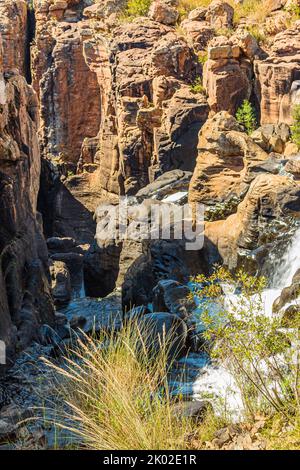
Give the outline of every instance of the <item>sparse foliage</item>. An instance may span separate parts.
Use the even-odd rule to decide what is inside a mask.
[[[201,51],[197,54],[198,60],[198,62],[203,65],[207,62],[208,58],[208,52],[206,51]]]
[[[293,124],[291,127],[292,136],[292,140],[298,147],[300,150],[300,105],[296,105],[293,109]]]
[[[152,0],[128,0],[126,8],[126,14],[131,17],[146,16],[148,13]]]
[[[191,92],[195,94],[202,93],[200,94],[205,94],[206,92],[204,87],[202,83],[202,79],[199,77],[198,76],[190,87]]]
[[[279,413],[286,419],[290,419],[300,412],[300,388],[299,375],[300,371],[299,350],[299,325],[292,328],[283,328],[280,316],[270,316],[266,315],[263,293],[266,286],[266,279],[262,277],[253,277],[240,270],[235,276],[223,268],[217,268],[211,276],[207,277],[200,275],[193,279],[194,288],[193,293],[201,301],[202,307],[201,319],[204,325],[204,337],[210,346],[214,345],[211,354],[225,365],[230,370],[240,389],[245,408],[252,417],[258,412],[273,413]],[[217,314],[212,312],[211,305],[212,300],[218,303],[219,307]],[[223,294],[227,289],[237,294],[232,296]]]
[[[249,135],[256,129],[257,125],[256,119],[255,112],[254,108],[248,100],[244,100],[243,103],[237,111],[236,116],[237,121],[244,127],[246,131]]]

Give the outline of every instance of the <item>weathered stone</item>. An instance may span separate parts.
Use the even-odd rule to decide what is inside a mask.
[[[154,0],[151,5],[149,11],[149,16],[152,20],[168,25],[174,25],[178,19],[179,15],[178,10],[170,5],[170,2],[163,0]]]
[[[283,289],[279,298],[274,301],[273,307],[273,311],[276,313],[280,312],[284,306],[289,306],[289,304],[294,303],[300,296],[300,271],[298,270],[295,274],[292,281],[291,285]],[[288,317],[292,321],[298,316],[294,314],[300,309],[296,306],[298,305],[293,305],[294,308],[286,310],[283,316],[284,321],[288,321]]]
[[[281,235],[274,227],[276,227],[276,220],[285,221],[287,231],[292,217],[299,218],[299,203],[300,193],[298,184],[286,176],[264,173],[257,176],[251,185],[244,199],[239,205],[236,213],[231,215],[227,219],[214,222],[207,222],[205,229],[205,244],[203,253],[205,261],[210,258],[210,262],[223,260],[226,265],[232,268],[238,265],[244,265],[246,269],[253,270],[261,269],[266,263],[270,249],[276,245],[277,237]]]
[[[224,110],[234,115],[239,107],[245,99],[249,99],[252,88],[251,82],[252,78],[252,70],[249,60],[240,55],[240,47],[223,36],[215,38],[209,43],[208,52],[209,61],[208,59],[204,66],[203,83],[208,95],[208,102],[212,111],[217,112]]]
[[[40,93],[42,126],[43,153],[61,157],[65,161],[78,162],[81,153],[81,149],[84,139],[96,136],[99,130],[101,117],[101,99],[96,74],[90,70],[85,61],[82,40],[79,29],[75,25],[73,30],[65,30],[53,27],[52,33],[54,37],[45,38],[43,29],[47,28],[47,35],[51,35],[51,26],[43,20],[37,22],[37,29],[36,44],[33,50],[34,82],[36,90]],[[52,58],[50,68],[48,63],[44,60],[45,49]],[[50,108],[52,112],[48,113]]]
[[[243,194],[246,189],[247,179],[250,169],[253,164],[265,161],[268,156],[242,129],[235,119],[226,112],[222,112],[215,115],[212,119],[208,120],[201,130],[198,147],[198,157],[196,167],[191,181],[189,193],[189,199],[191,203],[197,202],[211,205],[229,200],[235,196],[238,200]]]
[[[190,316],[192,312],[196,307],[194,301],[189,298],[190,290],[187,286],[182,285],[176,281],[170,280],[164,280],[159,282],[153,291],[153,308],[154,312],[167,312],[175,314],[184,319]]]
[[[3,93],[0,111],[0,192],[1,203],[0,216],[1,221],[0,234],[1,265],[0,274],[0,339],[6,343],[9,363],[17,341],[20,348],[25,347],[37,330],[31,327],[41,322],[53,321],[53,307],[49,285],[47,261],[47,248],[42,235],[40,216],[37,212],[37,200],[39,187],[40,167],[40,155],[37,135],[38,123],[38,105],[36,96],[32,88],[27,85],[25,79],[15,72],[5,79],[2,74],[2,47],[0,47],[0,81]],[[16,67],[11,63],[6,61],[6,67]]]
[[[148,185],[137,193],[136,196],[139,200],[142,199],[153,198],[161,200],[165,197],[169,196],[178,192],[187,192],[192,173],[180,170],[172,170],[164,173],[153,182]]]
[[[299,150],[298,146],[294,143],[290,142],[288,142],[285,147],[284,154],[284,156],[288,158],[296,155],[299,154]]]
[[[290,127],[286,124],[282,123],[277,125],[268,124],[262,126],[256,130],[251,134],[251,138],[266,151],[269,152],[284,153],[286,144],[290,141],[291,134],[290,133]]]
[[[213,0],[210,4],[207,10],[205,18],[215,29],[221,29],[232,28],[233,24],[233,20],[234,10],[230,5],[222,0]]]
[[[292,115],[291,110],[294,105],[300,103],[300,94],[299,90],[300,84],[300,58],[298,45],[300,36],[300,23],[298,20],[292,27],[276,35],[273,43],[271,52],[269,57],[263,61],[259,61],[255,62],[256,88],[257,97],[260,102],[261,110],[261,124],[276,124],[282,122],[292,124]]]
[[[183,21],[180,25],[186,36],[188,40],[190,45],[198,51],[206,51],[209,41],[214,37],[215,31],[210,25],[210,24],[205,21],[199,21],[188,19]]]
[[[55,301],[57,305],[63,304],[67,302],[71,299],[71,280],[69,271],[66,264],[61,261],[55,261],[50,267],[50,271],[52,279],[52,294]]]

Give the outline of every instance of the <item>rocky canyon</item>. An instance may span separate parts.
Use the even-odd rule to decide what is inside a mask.
[[[192,315],[196,306],[189,296],[190,276],[209,275],[217,262],[234,272],[241,268],[253,276],[265,275],[271,284],[272,275],[298,229],[300,216],[300,151],[294,136],[294,111],[300,104],[300,4],[298,0],[254,1],[259,13],[259,22],[245,7],[250,1],[211,1],[152,0],[146,9],[132,14],[126,0],[0,0],[0,344],[5,344],[5,361],[0,359],[0,447],[7,445],[7,436],[19,436],[15,416],[23,417],[24,408],[37,404],[36,398],[30,402],[38,379],[25,355],[30,353],[36,362],[42,356],[60,358],[72,339],[74,330],[89,333],[120,326],[125,318],[153,319],[156,330],[175,328],[178,337],[177,350],[178,359],[188,352],[198,354],[202,340]],[[125,199],[133,212],[138,205],[163,207],[169,201],[178,207],[204,205],[204,244],[199,250],[186,251],[184,239],[114,239],[97,237],[97,226],[103,219],[97,208],[105,203],[111,209]],[[274,309],[286,316],[290,298],[298,298],[299,273],[277,297]],[[246,102],[252,108],[255,124],[251,130],[239,118],[239,112]],[[43,435],[37,438],[34,430],[28,437],[26,446],[53,446]],[[47,394],[50,386],[46,384],[42,392]],[[15,411],[5,415],[7,407]]]

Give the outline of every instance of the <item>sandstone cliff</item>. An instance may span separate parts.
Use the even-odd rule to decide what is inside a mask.
[[[16,348],[23,349],[32,339],[37,337],[39,325],[46,322],[51,322],[53,318],[53,307],[48,279],[48,254],[42,231],[42,220],[36,209],[38,196],[41,161],[37,133],[39,124],[38,109],[38,102],[35,92],[26,82],[25,78],[19,74],[17,66],[23,62],[18,54],[17,45],[3,48],[1,41],[0,54],[0,186],[1,199],[0,218],[1,222],[0,233],[0,302],[1,306],[0,317],[0,338],[6,342],[9,360]],[[11,47],[13,47],[15,55],[11,57]]]
[[[1,109],[1,162],[3,201],[3,262],[1,283],[3,310],[2,320],[5,336],[15,331],[7,325],[13,322],[19,329],[28,311],[38,322],[51,320],[51,301],[46,276],[48,255],[44,238],[49,238],[54,292],[59,292],[56,275],[60,273],[67,285],[70,280],[68,270],[84,272],[87,294],[105,296],[117,286],[123,287],[124,304],[143,303],[158,280],[174,276],[183,281],[193,271],[208,269],[213,261],[220,260],[233,267],[250,259],[254,269],[262,265],[271,243],[282,238],[281,224],[294,225],[298,217],[300,171],[296,155],[298,150],[290,140],[291,109],[299,102],[299,22],[289,1],[270,2],[268,9],[243,15],[242,4],[217,0],[184,12],[180,1],[174,0],[154,0],[146,17],[127,18],[125,0],[35,0],[31,2],[15,0],[2,2],[0,6],[0,28],[4,49],[0,87]],[[98,244],[94,239],[96,227],[95,210],[102,201],[117,204],[120,196],[136,197],[135,201],[161,199],[177,191],[188,192],[191,205],[199,201],[207,206],[206,245],[192,260],[177,243],[120,243],[110,240]],[[260,127],[250,137],[233,117],[245,98],[252,103]],[[32,275],[44,280],[35,293],[28,286]],[[43,235],[37,206],[43,217]],[[11,293],[12,277],[17,279]],[[139,286],[140,279],[145,279],[145,285]],[[31,274],[32,261],[36,270]]]

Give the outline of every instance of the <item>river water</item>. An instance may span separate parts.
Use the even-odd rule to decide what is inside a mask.
[[[240,391],[232,376],[226,368],[214,363],[210,360],[209,356],[203,353],[192,354],[187,357],[182,359],[179,364],[182,368],[187,367],[187,372],[184,382],[174,384],[185,394],[191,394],[195,400],[207,399],[212,402],[216,414],[224,413],[224,402],[226,411],[227,417],[236,422],[242,419],[244,412],[244,407]],[[275,300],[280,296],[282,289],[291,285],[293,277],[300,268],[300,227],[295,233],[282,258],[276,261],[274,268],[273,275],[270,280],[270,287],[263,292],[262,297],[262,302],[263,310],[266,316],[273,315],[272,307]],[[226,308],[230,309],[240,301],[240,297],[229,289],[225,299]],[[198,329],[201,329],[201,308],[198,307],[194,314],[194,318],[198,324]],[[217,314],[218,305],[211,304],[216,310],[215,314]]]

